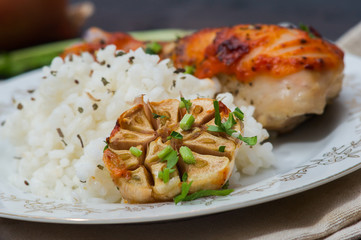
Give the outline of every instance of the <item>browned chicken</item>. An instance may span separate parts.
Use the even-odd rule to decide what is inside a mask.
[[[255,117],[265,128],[282,132],[288,131],[296,126],[311,114],[322,114],[327,103],[336,97],[341,90],[343,75],[343,53],[338,47],[322,38],[317,32],[273,25],[238,25],[231,27],[205,29],[180,39],[174,42],[160,43],[163,47],[159,55],[163,58],[171,58],[177,68],[184,68],[191,65],[195,68],[194,75],[199,78],[218,77],[221,82],[222,92],[233,92],[237,105],[246,104],[255,105]],[[118,48],[126,51],[140,47],[145,47],[146,43],[138,41],[123,33],[106,33],[93,27],[87,34],[86,43],[71,47],[64,52],[63,56],[70,53],[77,53],[88,50],[93,52],[97,49],[108,44],[115,44]]]
[[[180,101],[173,98],[159,102],[141,103],[126,111],[118,118],[116,125],[107,141],[108,147],[103,154],[103,160],[114,182],[125,200],[132,203],[143,203],[171,200],[182,192],[182,177],[186,172],[188,176],[186,183],[191,183],[189,193],[193,193],[199,190],[213,190],[220,189],[226,182],[232,173],[236,153],[241,143],[238,139],[223,133],[208,131],[206,126],[214,124],[215,112],[212,99],[196,99],[191,101],[192,105],[189,109],[189,114],[195,118],[189,128],[185,130],[181,120],[187,113],[184,108],[180,108]],[[226,120],[230,110],[220,102],[220,113],[221,119]],[[241,132],[243,124],[237,119],[232,128]],[[193,162],[181,151],[187,149],[189,154],[193,157]],[[178,132],[182,137],[171,137],[173,131]],[[219,146],[224,146],[224,151],[219,151]]]

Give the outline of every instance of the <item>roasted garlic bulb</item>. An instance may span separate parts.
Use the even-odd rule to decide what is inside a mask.
[[[200,99],[180,101],[175,99],[169,99],[158,102],[141,103],[126,111],[119,117],[109,138],[107,138],[108,148],[104,151],[103,160],[115,184],[121,193],[124,199],[131,203],[145,203],[171,200],[182,192],[182,177],[186,175],[188,179],[183,181],[189,184],[189,194],[202,190],[213,190],[220,189],[226,182],[230,176],[234,167],[234,161],[236,153],[242,141],[224,132],[209,131],[208,126],[215,125],[215,118],[216,112],[213,99]],[[243,125],[240,120],[230,115],[230,110],[219,101],[218,115],[223,123],[231,116],[233,122],[230,129],[234,132],[242,133]]]

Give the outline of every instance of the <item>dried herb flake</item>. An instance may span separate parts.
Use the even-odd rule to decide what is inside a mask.
[[[105,86],[110,83],[108,82],[103,76],[101,80],[104,86]]]
[[[82,149],[83,148],[84,148],[83,140],[82,139],[80,135],[78,134],[77,133],[77,137],[80,141]]]
[[[56,129],[56,130],[59,136],[59,137],[64,138],[64,136],[62,130],[59,128]]]

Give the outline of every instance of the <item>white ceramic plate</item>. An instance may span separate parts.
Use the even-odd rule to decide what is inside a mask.
[[[175,219],[197,216],[231,210],[261,203],[291,195],[326,183],[349,173],[361,167],[361,103],[361,59],[347,54],[345,59],[346,65],[344,86],[339,98],[329,107],[323,116],[314,117],[299,127],[296,131],[273,140],[277,162],[275,167],[262,171],[254,177],[244,177],[242,181],[243,186],[236,188],[231,195],[224,197],[210,197],[188,202],[175,206],[173,202],[150,204],[75,204],[38,197],[31,194],[23,193],[9,184],[7,178],[13,157],[5,144],[0,144],[0,217],[43,222],[72,223],[123,223],[146,222]],[[17,77],[7,82],[0,83],[0,114],[6,115],[5,109],[6,105],[11,104],[11,96],[15,95],[30,88],[35,88],[41,71],[34,71]]]

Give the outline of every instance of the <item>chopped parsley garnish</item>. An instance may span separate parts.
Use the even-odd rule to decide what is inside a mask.
[[[169,140],[173,138],[176,139],[183,139],[183,134],[182,136],[179,132],[173,131],[172,131],[170,135],[170,136],[167,137],[167,140]]]
[[[239,134],[238,139],[239,139],[247,144],[251,146],[255,145],[257,142],[257,136],[249,137],[244,137],[240,135]]]
[[[189,100],[184,99],[186,98],[181,97],[181,101],[179,107],[182,108],[186,108],[187,112],[190,113],[190,108],[192,105],[191,101]]]
[[[159,115],[155,113],[152,113],[153,118],[155,119],[159,118],[163,119],[164,118],[169,118],[167,116],[163,115]]]
[[[218,150],[220,151],[218,152],[224,152],[226,147],[227,146],[220,146]]]
[[[195,71],[195,67],[193,66],[185,66],[185,73],[193,75]]]
[[[219,108],[219,102],[215,100],[213,101],[215,112],[215,124],[217,125],[210,125],[207,130],[213,132],[223,132],[231,136],[232,136],[233,133],[238,132],[235,130],[231,128],[236,124],[236,120],[234,119],[233,115],[236,115],[237,118],[241,117],[242,119],[243,113],[238,109],[237,111],[237,109],[233,112],[230,113],[226,122],[222,123]],[[242,141],[251,146],[255,145],[257,142],[257,136],[249,137],[244,137],[240,134],[237,138]]]
[[[233,116],[233,113],[229,113],[229,116],[226,122],[222,123],[219,108],[219,102],[215,100],[216,101],[213,101],[215,112],[215,122],[216,126],[212,125],[208,126],[208,131],[217,132],[223,132],[228,134],[229,135],[233,135],[231,134],[237,131],[231,128],[236,124],[236,122]]]
[[[105,151],[105,149],[106,151],[109,147],[107,142],[105,141],[104,141],[106,144],[103,150],[104,153]]]
[[[105,167],[99,164],[96,166],[101,170],[105,169],[103,168]]]
[[[300,25],[299,23],[299,29],[300,29],[308,33],[309,37],[313,38],[317,38],[316,37],[310,30],[309,26],[306,25],[301,23]]]
[[[233,113],[235,117],[236,117],[241,121],[243,121],[244,117],[244,113],[237,107],[236,107],[234,112]]]
[[[231,112],[228,117],[227,121],[222,124],[226,133],[229,135],[231,135],[235,132],[237,131],[231,128],[236,124],[236,121],[233,116],[233,113]]]
[[[148,43],[146,46],[145,53],[150,54],[157,54],[162,50],[162,46],[159,43],[155,42],[150,42],[152,43]]]

